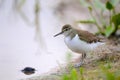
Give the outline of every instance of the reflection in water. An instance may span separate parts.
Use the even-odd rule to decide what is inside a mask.
[[[53,13],[52,8],[50,10],[49,5],[47,5],[45,1],[50,1],[48,0],[41,0],[41,9],[40,16],[36,16],[36,20],[37,24],[38,24],[36,29],[35,30],[35,25],[34,27],[30,27],[30,25],[26,24],[26,22],[22,19],[20,15],[13,11],[11,7],[14,0],[6,0],[4,5],[1,9],[0,20],[1,25],[0,28],[0,72],[1,80],[17,80],[23,78],[25,78],[42,74],[48,72],[50,69],[56,67],[54,66],[58,66],[57,62],[62,63],[66,62],[65,61],[65,53],[67,50],[67,49],[63,41],[63,36],[61,36],[56,38],[52,37],[58,32],[61,30],[61,24],[63,24],[63,22],[60,22]],[[36,0],[26,0],[26,4],[22,8],[22,10],[24,10],[26,14],[27,12],[26,16],[30,16],[30,21],[33,21],[34,19],[34,10],[33,12],[34,2]],[[27,66],[33,67],[38,70],[36,72],[36,73],[30,76],[22,74],[20,70]],[[43,41],[40,43],[46,43],[47,49],[44,48],[44,51],[40,46],[42,45],[35,40],[36,30],[39,30],[38,32],[42,33],[42,35],[44,42]],[[39,17],[40,19],[40,25],[38,22],[37,20]],[[56,2],[55,4],[57,3],[56,0],[49,0]],[[45,53],[47,52],[50,52],[50,54]],[[41,28],[39,29],[39,24]],[[49,2],[52,3],[54,2]]]
[[[59,39],[54,39],[53,34],[54,36],[55,31],[57,32],[54,28],[54,27],[57,23],[54,22],[54,21],[55,16],[54,18],[51,12],[46,12],[46,10],[42,12],[41,13],[41,27],[43,30],[43,32],[42,32],[49,52],[51,52],[51,54],[41,53],[42,52],[46,52],[39,48],[39,44],[35,41],[35,27],[29,27],[29,25],[25,25],[27,24],[20,18],[20,16],[13,12],[9,10],[11,10],[11,6],[10,1],[6,1],[5,6],[8,5],[2,11],[0,15],[0,20],[1,24],[0,29],[0,72],[1,80],[17,80],[23,78],[25,78],[41,74],[42,73],[48,72],[51,68],[53,68],[58,65],[56,61],[58,61],[61,63],[65,62],[63,60],[63,59],[66,48],[66,47],[63,46],[64,44],[61,36]],[[35,74],[29,76],[27,75],[22,74],[20,70],[27,66],[29,66],[33,67],[38,70]],[[33,15],[29,12],[31,12],[28,8],[27,12],[29,16],[33,17]],[[33,0],[29,1],[29,4],[26,4],[27,7],[31,7],[32,2],[31,1]],[[50,20],[53,20],[53,22],[51,22],[49,23]]]

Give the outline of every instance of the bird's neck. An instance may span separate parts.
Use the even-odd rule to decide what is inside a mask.
[[[70,37],[68,38],[73,39],[76,35],[77,33],[75,31],[71,31],[66,37]]]

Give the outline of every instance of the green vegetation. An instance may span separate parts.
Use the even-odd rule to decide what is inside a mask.
[[[79,70],[74,68],[71,70],[70,69],[70,73],[68,74],[63,74],[61,78],[61,80],[120,80],[120,70],[117,70],[114,68],[108,63],[106,64],[105,62],[105,64],[97,66],[95,69],[86,69],[82,67],[81,66]]]
[[[117,5],[118,5],[120,1],[118,0],[108,0],[105,2],[106,1],[102,2],[101,0],[80,0],[81,5],[82,5],[88,8],[90,14],[92,19],[85,20],[81,20],[77,22],[79,23],[90,24],[94,24],[98,29],[98,33],[96,34],[100,34],[103,35],[107,37],[109,37],[113,35],[115,36],[115,35],[119,28],[120,22],[120,13],[116,11]]]
[[[73,63],[71,63],[71,60],[73,56],[72,57],[71,53],[67,53],[66,57],[67,61],[67,67],[63,68],[65,67],[61,67],[62,71],[62,73],[59,80],[120,80],[120,61],[119,59],[117,60],[106,58],[105,60],[96,60],[92,61],[89,63],[87,63],[83,65],[79,68],[75,68],[73,67]],[[112,57],[116,58],[115,56]]]

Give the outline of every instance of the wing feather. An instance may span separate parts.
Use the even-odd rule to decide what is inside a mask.
[[[91,33],[87,31],[79,30],[77,30],[78,34],[78,35],[80,38],[80,39],[85,41],[89,43],[96,42],[100,42],[100,38]]]

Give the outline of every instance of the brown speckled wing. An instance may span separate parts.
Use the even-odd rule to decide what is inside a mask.
[[[80,39],[85,41],[89,43],[96,42],[100,42],[100,38],[91,33],[87,31],[79,30],[77,30],[78,35],[80,38]]]

